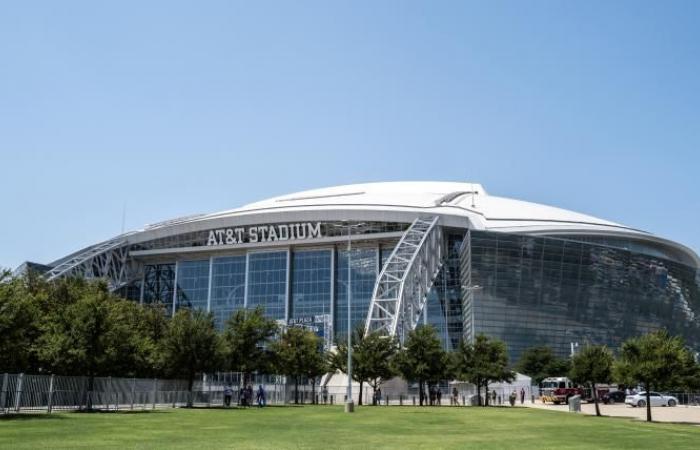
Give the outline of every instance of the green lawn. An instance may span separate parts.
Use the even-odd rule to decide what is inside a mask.
[[[0,418],[0,448],[309,448],[466,448],[586,448],[634,449],[645,448],[700,448],[700,427],[690,425],[650,424],[623,419],[603,418],[523,408],[469,408],[361,407],[352,415],[343,414],[342,407],[289,406],[260,409],[175,409],[140,412],[98,413],[61,413],[49,415],[24,415]]]

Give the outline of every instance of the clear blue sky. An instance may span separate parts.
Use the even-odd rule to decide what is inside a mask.
[[[337,184],[386,180],[452,180],[481,182],[490,193],[564,207],[641,228],[700,249],[700,1],[480,1],[345,1],[220,1],[34,2],[5,2],[0,10],[0,187],[3,203],[0,225],[0,266],[14,267],[25,260],[49,262],[72,251],[120,233],[123,204],[127,203],[126,229],[182,215],[226,209],[274,195]]]

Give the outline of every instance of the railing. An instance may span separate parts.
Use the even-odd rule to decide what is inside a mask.
[[[223,406],[225,389],[228,385],[232,392],[231,404],[235,405],[240,404],[240,393],[242,376],[238,374],[214,374],[206,376],[194,383],[192,391],[187,390],[187,381],[181,380],[105,377],[94,377],[92,389],[88,389],[89,379],[83,376],[72,376],[17,374],[0,374],[0,414],[27,412],[50,412],[62,410],[122,410],[149,409],[185,406],[189,403],[199,407]],[[281,404],[294,402],[294,386],[287,383],[285,377],[275,376],[255,375],[249,382],[254,391],[253,400],[259,386],[263,385],[267,404]],[[303,403],[321,403],[321,393],[318,387],[314,388],[306,383],[299,386],[299,401]]]

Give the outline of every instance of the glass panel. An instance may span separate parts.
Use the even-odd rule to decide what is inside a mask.
[[[249,254],[248,280],[248,291],[247,308],[262,306],[267,316],[276,320],[285,319],[286,290],[287,286],[287,252],[263,252]]]
[[[172,306],[174,294],[175,264],[160,264],[158,265],[146,265],[144,269],[144,285],[143,304],[163,304],[169,316],[172,314]]]
[[[211,310],[214,316],[216,325],[220,330],[224,327],[226,322],[235,311],[244,307],[246,265],[246,259],[245,255],[228,257],[214,258],[212,266],[212,279]]]
[[[199,261],[185,261],[178,263],[177,270],[177,298],[176,309],[182,308],[199,309],[207,310],[209,279],[209,273],[210,265],[209,260],[201,260]]]
[[[351,328],[366,321],[373,290],[377,275],[377,249],[371,248],[352,249],[351,260],[351,302],[350,306],[351,312]],[[347,310],[348,306],[347,297],[348,275],[348,250],[338,250],[335,290],[336,290],[335,328],[337,339],[347,338]]]
[[[331,288],[331,250],[295,251],[292,256],[292,278],[291,293],[292,297],[290,317],[295,318],[325,314],[330,314],[332,297]]]

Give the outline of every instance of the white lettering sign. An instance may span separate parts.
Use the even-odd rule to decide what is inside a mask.
[[[321,222],[312,223],[307,222],[301,223],[277,224],[230,228],[211,230],[210,229],[206,246],[231,245],[247,243],[270,242],[293,240],[302,240],[315,239],[323,237],[321,230]]]

